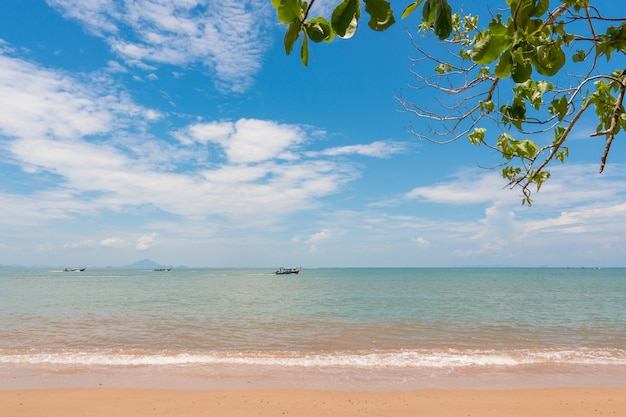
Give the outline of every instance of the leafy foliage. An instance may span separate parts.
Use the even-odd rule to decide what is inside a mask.
[[[470,143],[497,151],[502,157],[501,172],[511,187],[520,186],[523,193],[523,203],[531,204],[531,185],[538,191],[550,175],[548,168],[554,160],[564,163],[569,153],[566,143],[572,130],[592,106],[598,122],[593,136],[605,136],[605,145],[599,166],[602,173],[615,136],[626,129],[624,98],[626,91],[626,68],[610,68],[616,54],[623,58],[626,53],[626,17],[615,18],[616,7],[612,2],[596,0],[506,0],[506,7],[498,7],[499,14],[491,17],[489,23],[481,29],[478,16],[453,12],[447,0],[417,0],[406,6],[400,17],[407,18],[421,7],[421,20],[417,30],[424,34],[432,33],[448,47],[429,52],[410,37],[417,52],[435,63],[432,75],[423,76],[419,71],[412,71],[417,81],[415,88],[434,88],[446,96],[457,95],[461,98],[452,106],[443,105],[438,111],[416,103],[401,95],[396,98],[402,109],[419,117],[439,122],[442,128],[428,133],[412,131],[419,138],[445,144],[467,136]],[[393,11],[388,0],[341,0],[334,9],[330,23],[322,17],[307,18],[315,0],[308,3],[301,0],[272,0],[279,20],[288,26],[285,36],[285,52],[289,54],[297,40],[302,36],[301,58],[304,65],[308,65],[308,40],[315,42],[331,42],[335,35],[347,39],[356,34],[363,4],[369,19],[368,26],[375,31],[383,31],[395,23]],[[499,132],[489,133],[494,126]]]
[[[396,22],[390,2],[386,0],[344,0],[337,4],[332,13],[330,22],[322,16],[308,19],[309,12],[315,1],[308,2],[301,0],[272,0],[273,5],[277,12],[278,20],[288,26],[284,39],[284,43],[286,54],[290,54],[296,41],[302,36],[301,57],[303,65],[308,66],[308,40],[318,43],[323,41],[331,42],[336,35],[341,38],[348,39],[355,35],[361,15],[361,2],[365,4],[365,11],[369,16],[368,26],[375,31],[384,31],[390,27]],[[423,7],[423,18],[426,23],[432,26],[441,40],[448,37],[452,30],[452,10],[446,0],[426,0]],[[419,0],[407,6],[402,16],[403,18],[411,14],[425,0]]]

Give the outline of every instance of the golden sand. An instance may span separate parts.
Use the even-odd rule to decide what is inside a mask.
[[[589,389],[582,388],[509,390],[422,390],[407,392],[355,392],[299,390],[212,390],[190,391],[149,389],[74,389],[16,390],[0,391],[0,417],[138,417],[145,416],[178,417],[228,417],[267,416],[320,417],[324,416],[347,417],[363,416],[402,417],[557,417],[626,416],[626,389],[595,388]]]

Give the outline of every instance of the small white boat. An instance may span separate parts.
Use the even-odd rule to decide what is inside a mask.
[[[82,267],[84,268],[64,268],[63,272],[81,272],[86,270],[86,267]]]
[[[284,268],[282,267],[275,271],[276,276],[277,275],[292,274],[297,274],[299,273],[301,269],[300,267],[296,268]]]

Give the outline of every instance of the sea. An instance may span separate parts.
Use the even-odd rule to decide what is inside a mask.
[[[105,268],[73,272],[44,268],[0,268],[0,375],[0,389],[70,386],[129,386],[193,388],[280,387],[327,389],[399,389],[477,387],[504,388],[547,386],[626,386],[626,269],[592,268],[303,268],[298,275],[274,275],[274,269],[206,269],[174,268],[169,271]]]

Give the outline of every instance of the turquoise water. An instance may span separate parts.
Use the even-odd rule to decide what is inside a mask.
[[[304,268],[299,275],[276,276],[269,269],[175,269],[166,273],[147,270],[91,269],[81,272],[66,272],[37,269],[0,269],[0,364],[4,366],[48,366],[73,368],[82,366],[237,365],[340,367],[366,369],[390,368],[408,370],[502,367],[514,368],[526,365],[591,365],[624,367],[626,363],[626,269],[308,269]]]

